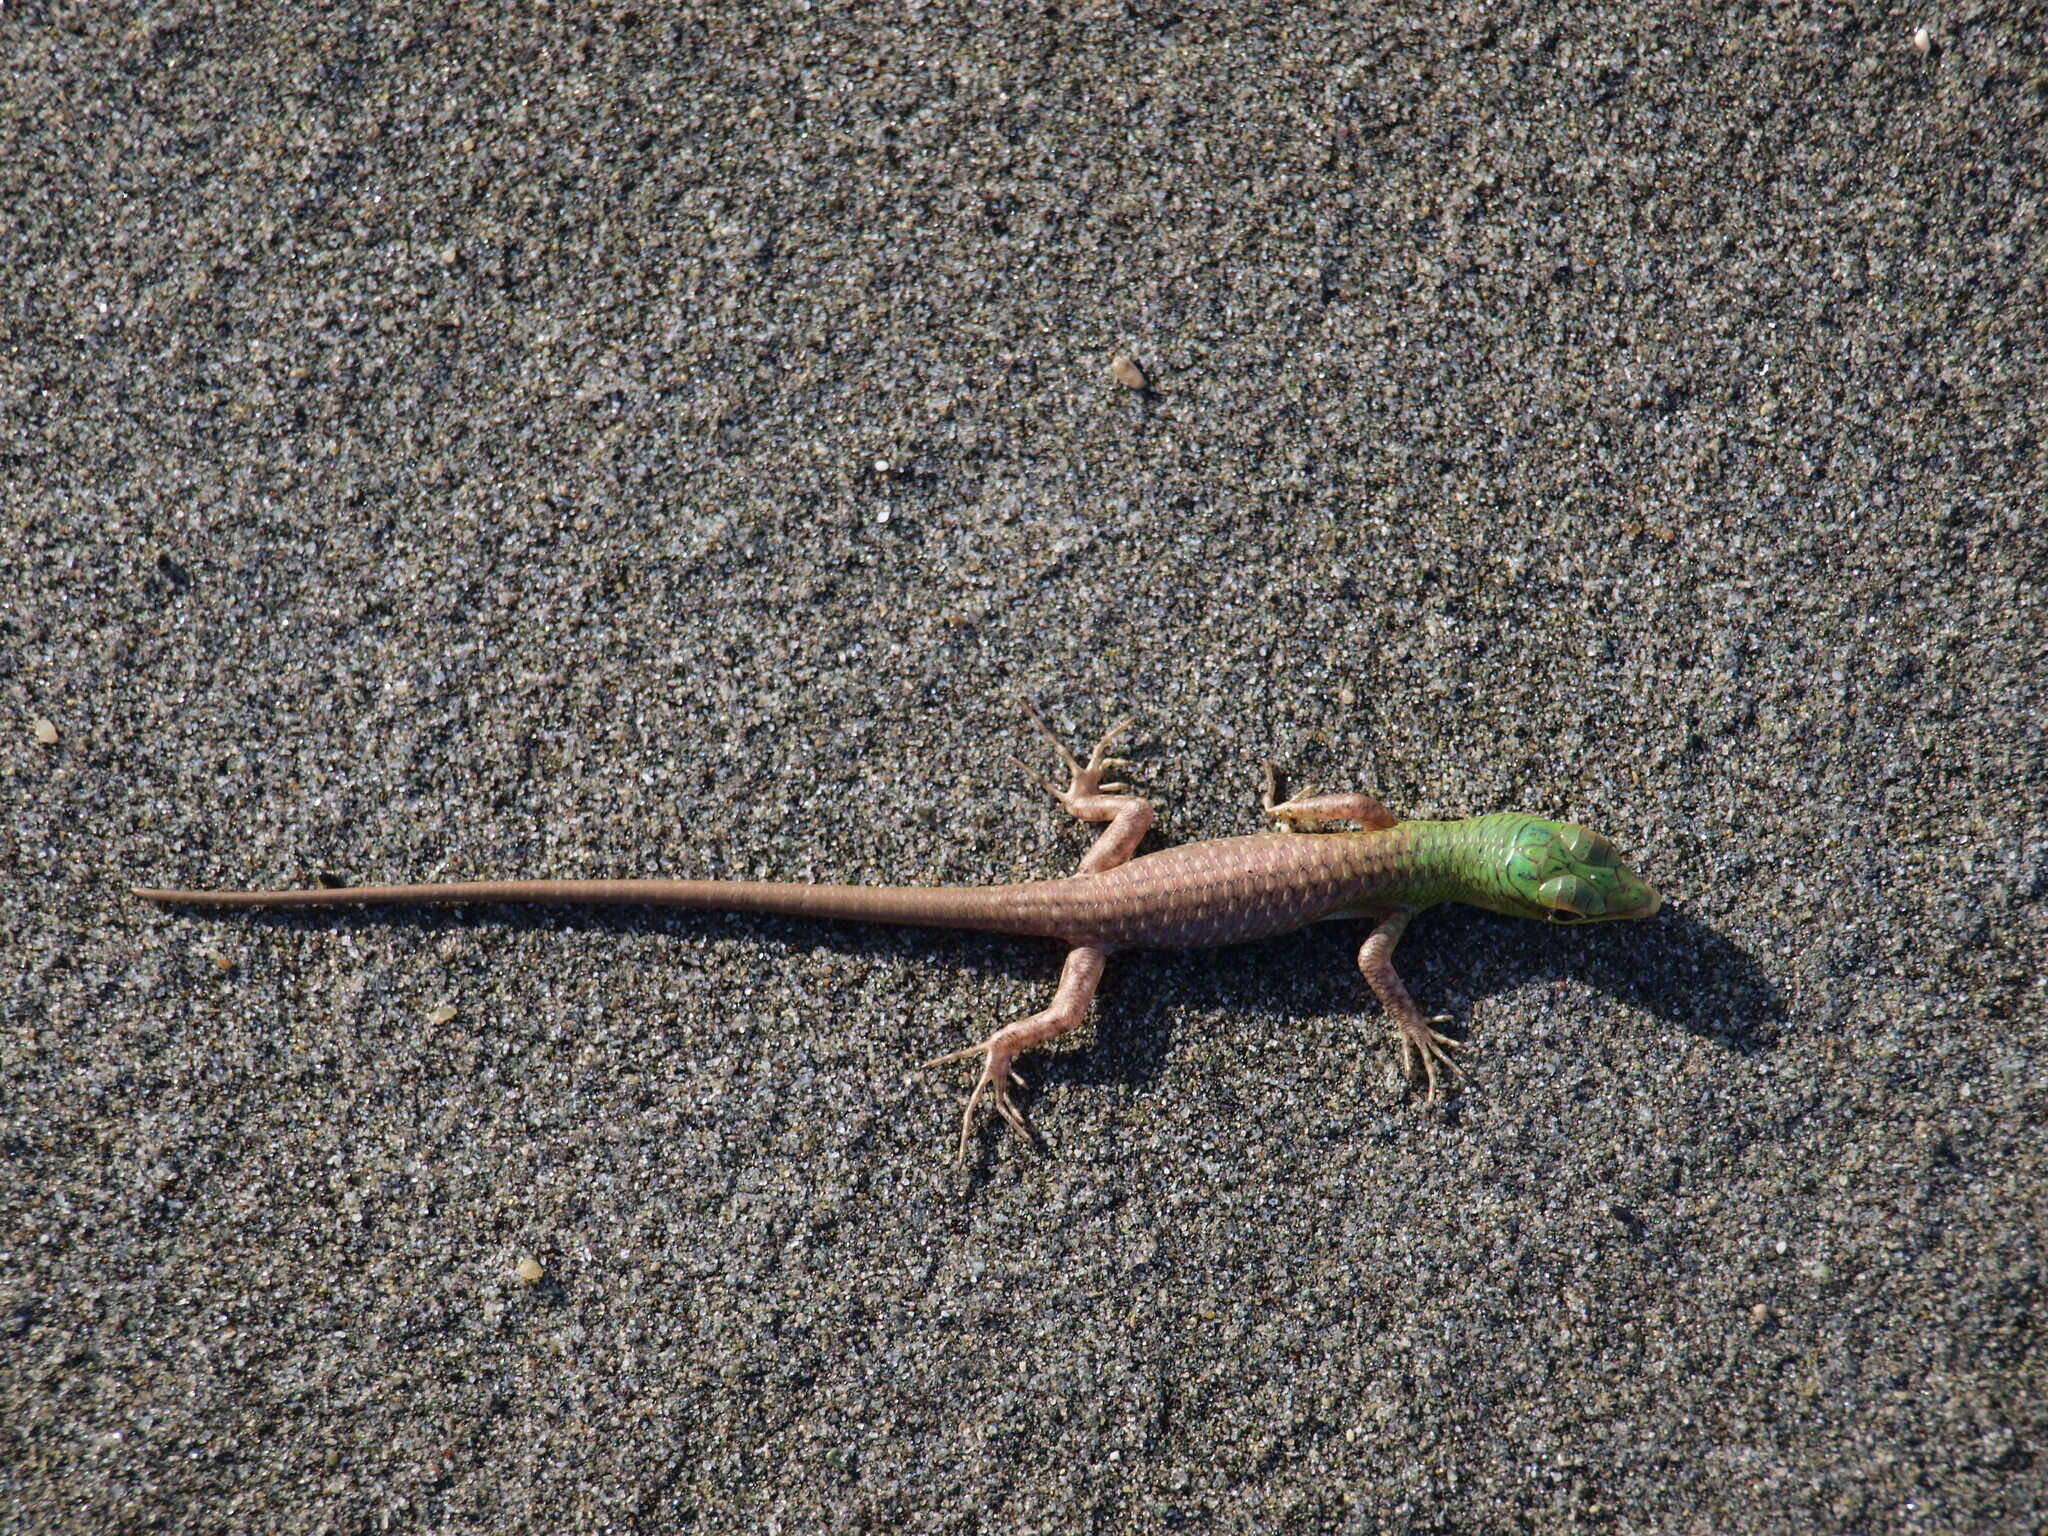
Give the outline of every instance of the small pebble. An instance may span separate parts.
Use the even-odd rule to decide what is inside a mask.
[[[1117,383],[1130,390],[1143,390],[1147,385],[1147,378],[1141,369],[1127,356],[1118,353],[1113,359],[1110,365],[1110,371]]]
[[[432,1009],[428,1016],[428,1022],[432,1025],[438,1026],[447,1024],[457,1016],[458,1009],[451,1003],[444,1001]]]
[[[59,732],[54,723],[46,718],[38,717],[33,722],[33,733],[37,742],[45,746],[55,745],[59,739]]]
[[[1932,40],[1929,30],[1925,26],[1915,30],[1912,39],[1912,45],[1917,53],[1924,57],[1930,52]]]
[[[537,1284],[543,1277],[545,1272],[540,1264],[530,1256],[522,1257],[516,1268],[516,1275],[521,1282],[529,1286]]]

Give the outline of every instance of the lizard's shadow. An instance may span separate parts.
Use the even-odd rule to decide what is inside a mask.
[[[788,954],[823,950],[883,967],[915,960],[968,976],[998,974],[1025,979],[1043,976],[1048,999],[1059,974],[1063,948],[1055,941],[980,932],[853,922],[798,916],[664,908],[655,904],[602,906],[476,903],[439,906],[398,905],[304,909],[193,910],[193,917],[225,923],[304,931],[407,929],[424,935],[453,932],[591,933],[673,939],[690,947],[675,954],[678,965],[701,967],[722,942]],[[1008,1018],[984,1021],[991,1030]]]
[[[1772,1047],[1785,1013],[1780,995],[1754,957],[1682,911],[1668,910],[1649,923],[1552,927],[1448,907],[1419,918],[1396,952],[1395,967],[1426,1013],[1451,1012],[1462,1034],[1474,1003],[1534,982],[1580,981],[1678,1027],[1746,1054]],[[1172,1051],[1171,1020],[1185,1012],[1230,1012],[1298,1020],[1342,1017],[1377,1022],[1383,1018],[1355,965],[1367,926],[1337,921],[1261,942],[1219,949],[1123,951],[1113,957],[1080,1049],[1063,1040],[1038,1057],[1034,1083],[1151,1083],[1163,1073]],[[972,978],[996,975],[1045,984],[1021,1012],[1048,1002],[1059,974],[1060,946],[1054,941],[952,930],[907,928],[770,915],[617,907],[479,905],[442,908],[399,907],[234,913],[232,921],[293,928],[389,926],[432,932],[497,929],[663,935],[705,946],[722,939],[786,950],[821,949],[881,967],[916,960]],[[976,1041],[1020,1012],[998,1017],[963,1017],[948,1037],[908,1045],[911,1050]]]
[[[1786,1013],[1781,995],[1755,958],[1704,924],[1669,909],[1650,923],[1553,927],[1453,907],[1419,917],[1394,955],[1396,969],[1425,1013],[1453,1013],[1453,1034],[1464,1035],[1475,1003],[1534,983],[1578,981],[1685,1031],[1745,1055],[1772,1048]],[[1050,1082],[1150,1081],[1160,1074],[1171,1052],[1171,1019],[1183,1011],[1238,1012],[1292,1020],[1349,1018],[1384,1031],[1384,1016],[1356,968],[1357,951],[1370,929],[1362,923],[1336,922],[1259,943],[1219,950],[1125,952],[1114,957],[1095,1012],[1101,1043],[1090,1052],[1058,1051],[1040,1073]]]
[[[827,949],[851,957],[870,957],[879,962],[900,960],[906,947],[969,969],[1010,970],[1027,975],[1050,958],[1047,983],[1057,979],[1061,947],[1054,941],[966,931],[771,914],[664,908],[655,903],[597,906],[538,902],[411,905],[221,911],[191,908],[193,916],[225,922],[309,931],[375,927],[408,928],[427,933],[458,931],[593,932],[615,935],[652,935],[705,943],[722,940],[759,944],[779,950]]]

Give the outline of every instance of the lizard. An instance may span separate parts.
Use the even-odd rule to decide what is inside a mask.
[[[1013,1096],[1019,1058],[1081,1025],[1112,953],[1120,949],[1226,945],[1280,935],[1329,919],[1362,919],[1374,924],[1357,955],[1358,968],[1396,1027],[1404,1073],[1413,1081],[1419,1065],[1430,1104],[1461,1069],[1449,1053],[1461,1043],[1436,1031],[1450,1016],[1424,1017],[1393,968],[1391,955],[1415,914],[1448,901],[1562,925],[1647,917],[1659,910],[1661,895],[1625,865],[1612,841],[1585,827],[1512,811],[1455,820],[1401,820],[1369,793],[1343,792],[1277,800],[1277,770],[1267,763],[1262,808],[1271,831],[1183,844],[1136,856],[1156,813],[1126,782],[1103,782],[1105,773],[1136,766],[1109,751],[1131,722],[1112,724],[1084,762],[1071,753],[1027,703],[1025,712],[1068,771],[1065,787],[1019,764],[1077,820],[1103,828],[1070,877],[988,886],[922,887],[677,879],[532,879],[249,891],[134,888],[132,895],[155,903],[221,909],[525,903],[646,905],[982,931],[1062,941],[1068,954],[1048,1006],[915,1070],[979,1058],[982,1068],[962,1113],[958,1159],[965,1160],[977,1111],[985,1100],[1029,1144],[1035,1138]],[[1351,830],[1309,830],[1347,822]]]

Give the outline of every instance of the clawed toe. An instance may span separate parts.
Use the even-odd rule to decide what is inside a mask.
[[[1107,754],[1112,743],[1128,729],[1132,723],[1128,717],[1109,726],[1093,748],[1085,772],[1098,775],[1104,768],[1132,766],[1127,760],[1112,757]]]
[[[922,1063],[911,1070],[921,1072],[984,1054],[988,1049],[988,1042],[982,1042],[940,1056]]]
[[[1036,1138],[1008,1091],[1004,1088],[992,1090],[992,1102],[999,1115],[1008,1124],[1027,1142],[1035,1145]],[[966,1139],[969,1127],[964,1126],[961,1159],[964,1160]]]
[[[1029,1144],[1038,1146],[1038,1139],[1011,1096],[1011,1088],[1028,1089],[1028,1083],[1009,1065],[1014,1058],[1008,1051],[998,1052],[995,1048],[995,1037],[940,1056],[920,1065],[916,1070],[921,1071],[976,1057],[983,1057],[983,1067],[963,1110],[955,1165],[964,1164],[971,1141],[976,1113],[986,1098],[1001,1118]]]
[[[1464,1070],[1450,1053],[1464,1048],[1462,1042],[1438,1033],[1432,1026],[1453,1022],[1447,1014],[1423,1019],[1419,1018],[1411,1025],[1403,1023],[1400,1038],[1403,1071],[1412,1081],[1419,1060],[1426,1083],[1425,1103],[1435,1103],[1444,1097],[1444,1088],[1439,1079],[1440,1068],[1446,1080],[1464,1077]]]
[[[1030,782],[1042,788],[1056,799],[1063,800],[1067,792],[1019,757],[1012,756],[1011,760]]]
[[[1022,703],[1030,722],[1046,740],[1070,772],[1077,775],[1083,771],[1081,763],[1044,721],[1033,705],[1027,700]]]
[[[985,1097],[1002,1120],[1007,1124],[1029,1145],[1037,1146],[1037,1139],[1012,1096],[1011,1087],[1023,1087],[1023,1081],[1005,1066],[998,1066],[991,1052],[964,1108],[956,1157],[956,1167],[966,1162],[978,1109]]]

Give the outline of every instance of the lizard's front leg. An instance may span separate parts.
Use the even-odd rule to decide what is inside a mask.
[[[1438,1068],[1455,1075],[1460,1069],[1447,1052],[1460,1048],[1458,1042],[1438,1034],[1431,1026],[1450,1021],[1449,1016],[1423,1017],[1394,970],[1390,956],[1413,914],[1398,909],[1385,917],[1364,943],[1358,957],[1359,969],[1399,1029],[1403,1068],[1412,1078],[1416,1056],[1420,1058],[1427,1082],[1426,1102],[1434,1102],[1439,1096]]]
[[[1040,777],[1026,765],[1026,770],[1076,818],[1087,823],[1109,823],[1079,865],[1079,874],[1096,874],[1127,862],[1153,821],[1154,813],[1148,801],[1132,794],[1126,783],[1101,784],[1101,775],[1106,769],[1132,767],[1127,760],[1107,756],[1110,745],[1130,725],[1128,720],[1113,724],[1097,743],[1085,764],[1076,759],[1027,702],[1025,708],[1033,725],[1044,736],[1069,770],[1069,785],[1064,789]]]
[[[1295,822],[1351,821],[1368,830],[1379,830],[1395,826],[1398,819],[1376,797],[1360,792],[1334,793],[1292,798],[1282,804],[1277,801],[1277,767],[1269,761],[1265,766],[1262,811],[1267,818],[1280,822],[1282,831],[1293,831]]]
[[[984,1097],[989,1097],[1000,1116],[1028,1142],[1035,1140],[1027,1123],[1011,1096],[1010,1087],[1022,1084],[1012,1068],[1017,1057],[1081,1025],[1105,968],[1107,947],[1083,945],[1069,951],[1055,997],[1043,1011],[1002,1027],[981,1043],[942,1056],[924,1064],[919,1070],[982,1055],[983,1069],[963,1113],[957,1162],[965,1162],[975,1114]]]

